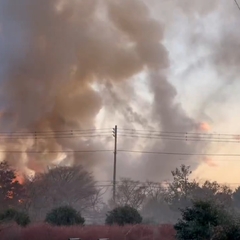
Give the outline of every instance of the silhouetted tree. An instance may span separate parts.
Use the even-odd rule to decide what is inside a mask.
[[[0,223],[4,223],[4,224],[12,222],[15,222],[19,225],[23,227],[27,226],[30,222],[30,219],[27,213],[23,212],[20,212],[14,209],[6,209],[5,211],[0,214]]]
[[[233,193],[232,195],[233,199],[233,203],[235,207],[239,210],[240,210],[240,187],[238,187]]]
[[[106,224],[111,225],[117,224],[121,226],[125,225],[134,224],[139,224],[142,222],[142,218],[138,211],[134,208],[129,206],[125,206],[121,207],[118,207],[107,213],[106,220]]]
[[[169,190],[168,201],[172,207],[172,208],[176,210],[180,208],[183,208],[191,206],[193,200],[205,200],[214,201],[217,203],[230,207],[232,206],[232,190],[228,186],[219,184],[215,180],[214,182],[206,181],[201,185],[196,181],[189,178],[192,172],[190,170],[190,166],[181,165],[180,168],[176,168],[176,170],[172,172],[173,182],[169,184]]]
[[[191,182],[189,178],[192,172],[190,169],[190,166],[181,165],[180,168],[176,168],[175,171],[172,171],[173,181],[169,184],[168,193],[168,199],[167,199],[169,203],[174,210],[178,210],[181,206],[181,208],[187,207],[191,205],[191,200],[193,199],[195,191],[200,188],[198,183],[194,180],[192,181]]]
[[[63,206],[61,207],[55,208],[48,213],[46,217],[45,222],[46,222],[53,225],[60,226],[82,225],[83,225],[85,221],[81,214],[73,208],[69,206]]]
[[[25,196],[25,190],[23,186],[16,179],[16,174],[15,170],[11,168],[7,162],[1,162],[0,165],[0,211],[3,211],[4,209],[11,208],[19,208]]]
[[[191,239],[200,240],[211,239],[214,235],[214,231],[217,226],[221,226],[227,224],[227,215],[225,211],[220,207],[216,205],[210,201],[195,201],[192,206],[182,210],[181,209],[182,217],[174,226],[174,227],[177,232],[176,236],[178,240],[182,240]]]

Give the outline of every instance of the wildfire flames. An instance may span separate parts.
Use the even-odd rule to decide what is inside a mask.
[[[25,180],[25,178],[21,175],[17,175],[15,179],[14,178],[14,182],[20,182],[18,183],[23,184]]]

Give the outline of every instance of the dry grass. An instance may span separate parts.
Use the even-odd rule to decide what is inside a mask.
[[[120,227],[116,226],[108,227],[110,226],[97,226],[75,227],[54,227],[44,224],[40,224],[36,225],[33,225],[26,228],[22,229],[16,226],[12,226],[9,228],[2,229],[0,232],[0,239],[9,240],[15,240],[13,239],[22,240],[66,240],[72,237],[78,237],[84,240],[96,240],[99,238],[110,238],[110,240],[169,240],[175,240],[174,235],[174,228],[170,225],[162,225],[158,227],[152,226],[147,226],[141,225]]]

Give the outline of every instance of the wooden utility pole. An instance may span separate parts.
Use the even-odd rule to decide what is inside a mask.
[[[114,159],[113,174],[113,201],[115,205],[116,195],[116,170],[117,154],[117,124],[114,129],[113,127],[114,146]]]

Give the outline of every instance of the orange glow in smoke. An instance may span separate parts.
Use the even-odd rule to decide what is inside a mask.
[[[17,181],[21,184],[25,183],[23,182],[25,181],[23,176],[19,175],[18,174],[14,180],[15,181]]]
[[[211,130],[211,126],[206,122],[202,122],[199,127],[201,131],[208,132]]]
[[[213,161],[214,160],[208,157],[206,157],[205,159],[204,157],[204,161],[203,159],[204,163],[206,163],[208,166],[213,167],[217,167],[218,165]]]

